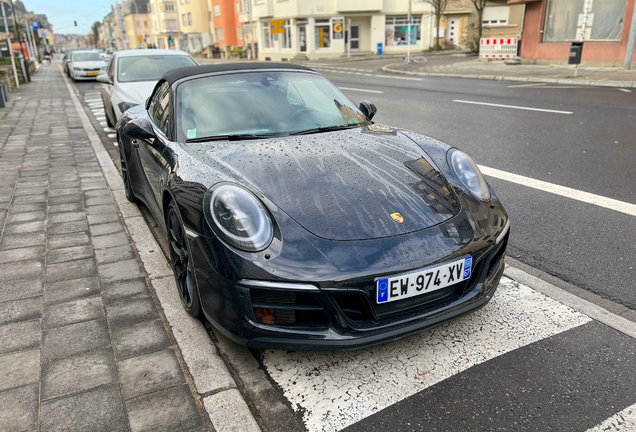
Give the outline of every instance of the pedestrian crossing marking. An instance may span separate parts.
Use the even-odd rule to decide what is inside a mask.
[[[516,349],[590,322],[590,318],[556,301],[510,279],[504,277],[494,298],[485,308],[459,320],[395,342],[352,352],[292,352],[268,350],[263,354],[263,365],[271,377],[283,390],[285,396],[295,410],[304,412],[303,419],[308,431],[338,431],[406,398],[471,367]]]
[[[636,404],[634,404],[617,413],[593,428],[589,428],[587,432],[617,432],[624,431],[622,432],[636,431]]]

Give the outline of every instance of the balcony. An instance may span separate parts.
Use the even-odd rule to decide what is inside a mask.
[[[243,12],[238,15],[238,19],[240,23],[249,23],[250,19],[249,14],[249,12]]]
[[[383,6],[383,0],[336,0],[336,8],[338,12],[346,13],[347,12],[362,12],[377,11],[381,11]]]

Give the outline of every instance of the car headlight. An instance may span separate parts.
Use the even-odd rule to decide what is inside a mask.
[[[76,71],[80,71],[83,69],[76,67],[74,67],[73,70]]]
[[[468,155],[461,151],[455,149],[450,152],[450,164],[453,170],[462,183],[469,191],[469,192],[482,201],[490,201],[491,197],[488,185],[483,175],[474,161]]]
[[[119,108],[121,113],[123,113],[129,109],[139,104],[134,103],[126,102],[125,102],[120,102],[118,105]]]
[[[231,185],[222,185],[214,190],[209,202],[209,212],[211,216],[213,228],[223,239],[233,246],[244,251],[251,252],[261,251],[269,246],[273,238],[273,225],[268,212],[265,207],[253,194],[242,188]]]

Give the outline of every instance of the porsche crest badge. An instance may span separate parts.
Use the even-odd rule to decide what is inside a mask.
[[[399,213],[393,213],[390,215],[393,220],[399,223],[403,223],[404,219],[402,215]]]

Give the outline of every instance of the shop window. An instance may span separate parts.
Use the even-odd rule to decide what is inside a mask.
[[[490,7],[485,7],[483,11],[482,22],[484,26],[506,25],[508,23],[510,8],[509,6],[488,6]]]
[[[585,14],[585,0],[548,0],[543,40],[547,42],[562,42],[580,40]],[[587,12],[584,40],[620,40],[626,9],[627,0],[605,0],[592,2]]]
[[[331,25],[329,20],[316,20],[315,25],[315,44],[316,48],[331,48]]]
[[[271,33],[269,23],[264,21],[263,26],[263,37],[264,47],[269,49],[273,48],[273,38]]]
[[[385,45],[389,46],[408,45],[408,16],[387,16],[385,26]],[[410,45],[419,45],[421,42],[421,17],[411,17],[411,24]]]
[[[284,28],[285,32],[280,35],[281,37],[281,47],[285,49],[291,49],[292,47],[291,28],[290,24],[290,20],[285,20]]]

